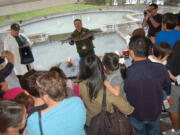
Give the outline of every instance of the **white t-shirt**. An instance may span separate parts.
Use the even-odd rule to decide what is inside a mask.
[[[149,55],[148,58],[151,62],[159,63],[161,64],[163,63],[154,56],[153,55]]]

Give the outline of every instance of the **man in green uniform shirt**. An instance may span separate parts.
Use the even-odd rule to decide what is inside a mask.
[[[93,54],[95,54],[94,50],[94,46],[92,41],[94,38],[92,32],[89,32],[91,31],[87,29],[82,27],[82,23],[80,19],[75,19],[74,21],[74,25],[76,29],[71,35],[70,41],[69,44],[72,45],[73,45],[75,41],[76,45],[77,51],[81,59],[88,55]]]

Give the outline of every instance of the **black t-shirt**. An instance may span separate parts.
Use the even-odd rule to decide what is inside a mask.
[[[150,18],[148,18],[147,23],[149,27],[148,33],[148,37],[155,36],[156,36],[157,33],[161,31],[162,15],[160,14],[155,15],[157,16],[152,16],[152,17],[156,22],[160,24],[159,27],[155,28],[152,24],[150,20]]]
[[[171,55],[168,59],[168,64],[170,67],[170,69],[173,74],[174,76],[175,74],[175,76],[180,74],[180,61],[179,63],[180,57],[180,40],[176,42],[173,48],[172,54]]]

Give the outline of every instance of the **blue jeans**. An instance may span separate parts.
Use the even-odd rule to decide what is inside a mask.
[[[145,131],[147,131],[147,135],[159,135],[160,118],[160,116],[158,116],[158,118],[154,121],[139,121],[134,118],[135,117],[130,116],[128,117],[131,122],[132,125],[134,129],[136,135],[144,135],[145,133]]]

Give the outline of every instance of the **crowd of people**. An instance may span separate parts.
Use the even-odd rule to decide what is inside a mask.
[[[7,63],[4,67],[0,65],[0,134],[5,135],[79,135],[85,135],[91,125],[91,120],[101,112],[103,104],[104,94],[106,92],[106,111],[110,113],[114,113],[114,105],[130,122],[134,130],[127,135],[159,135],[160,127],[160,121],[162,110],[168,112],[171,119],[175,134],[180,135],[178,106],[180,97],[180,18],[180,14],[166,13],[163,15],[157,13],[159,7],[155,4],[151,4],[148,10],[144,11],[144,18],[142,28],[138,28],[133,32],[128,45],[130,55],[132,62],[130,66],[126,67],[124,57],[115,52],[110,52],[103,55],[102,59],[95,55],[94,46],[92,41],[94,38],[94,34],[87,35],[90,30],[83,27],[80,19],[75,19],[74,24],[76,29],[68,40],[71,45],[75,43],[80,57],[79,72],[77,76],[77,80],[75,84],[65,76],[64,72],[57,66],[52,68],[48,71],[36,71],[29,68],[28,64],[21,64],[20,45],[24,46],[32,44],[28,38],[19,32],[20,26],[16,23],[11,25],[11,32],[4,41],[4,55],[0,59],[1,64],[6,59]],[[20,87],[8,89],[8,85],[5,79],[13,70],[20,82]],[[148,26],[149,29],[146,37],[144,26]],[[87,38],[80,38],[85,34]],[[97,130],[100,128],[96,126]]]

